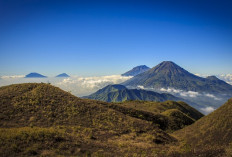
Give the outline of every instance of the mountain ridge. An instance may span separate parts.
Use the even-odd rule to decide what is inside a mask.
[[[155,101],[160,101],[173,100],[177,101],[184,100],[167,93],[163,93],[161,94],[156,92],[139,89],[128,89],[124,86],[119,84],[115,84],[113,85],[109,85],[88,96],[82,97],[85,98],[99,100],[107,102],[121,102],[127,100],[136,100]]]

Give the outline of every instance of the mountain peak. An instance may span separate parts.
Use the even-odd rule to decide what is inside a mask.
[[[48,77],[35,72],[33,72],[28,74],[24,77],[27,78],[43,78]]]
[[[150,69],[150,68],[145,65],[141,65],[134,67],[134,68],[127,72],[121,75],[124,76],[135,76],[146,71]]]
[[[56,76],[57,77],[71,77],[65,73],[63,73]]]

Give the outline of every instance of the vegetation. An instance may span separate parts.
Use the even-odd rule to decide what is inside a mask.
[[[33,149],[32,155],[43,155],[44,150],[46,153],[50,152],[52,156],[57,155],[94,154],[93,153],[122,155],[123,154],[139,153],[142,148],[136,148],[140,145],[150,143],[149,147],[143,148],[143,151],[150,152],[150,148],[154,147],[155,149],[159,144],[170,143],[177,141],[151,122],[129,116],[111,108],[105,103],[92,100],[87,100],[78,98],[56,87],[42,83],[41,84],[31,83],[27,84],[19,84],[2,87],[0,89],[0,104],[1,108],[0,112],[1,142],[1,152],[0,156],[22,156],[31,155],[27,154],[28,149]],[[60,149],[60,145],[64,146],[67,145],[76,149],[70,152],[65,150]],[[40,145],[51,141],[49,148],[41,147]],[[135,141],[128,145],[123,144],[128,140]],[[15,154],[10,152],[15,148]],[[127,152],[128,148],[132,151]],[[122,136],[128,139],[126,141]],[[57,141],[56,138],[62,139]],[[9,147],[13,149],[5,149]]]
[[[77,98],[69,93],[62,90],[49,84],[39,83],[28,83],[26,84],[18,84],[2,87],[0,87],[0,156],[6,157],[25,156],[147,156],[167,157],[192,156],[216,156],[231,155],[232,149],[231,120],[231,109],[232,100],[230,100],[218,110],[211,114],[202,118],[203,115],[183,102],[165,101],[167,102],[128,101],[120,103],[109,103],[100,101]],[[190,126],[184,127],[184,126],[191,124]],[[177,130],[183,127],[185,128]]]
[[[198,153],[200,152],[204,154],[206,154],[210,152],[214,153],[214,156],[221,156],[222,153],[226,153],[229,156],[231,156],[231,152],[232,136],[232,103],[232,99],[229,99],[227,102],[218,109],[209,115],[202,118],[192,125],[189,126],[185,128],[174,133],[173,135],[181,141],[187,145],[189,145],[189,151],[194,154],[194,153]]]
[[[159,101],[164,102],[162,101],[172,100],[176,101],[183,100],[183,99],[176,97],[170,94],[164,93],[161,94],[156,92],[139,89],[127,89],[125,86],[117,84],[113,84],[115,85],[109,85],[88,96],[84,97],[85,98],[91,99],[104,101],[107,102],[121,102],[129,100],[134,100],[153,101]]]

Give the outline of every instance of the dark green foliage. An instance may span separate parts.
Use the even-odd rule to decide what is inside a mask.
[[[182,100],[184,99],[178,98],[170,94],[164,93],[160,94],[160,93],[144,90],[132,89],[127,89],[125,86],[116,84],[114,85],[109,85],[88,96],[83,97],[85,98],[99,100],[107,102],[120,102],[128,100],[135,100],[154,101],[160,101],[162,102],[168,100],[173,100],[175,101]]]

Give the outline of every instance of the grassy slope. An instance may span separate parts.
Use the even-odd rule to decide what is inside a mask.
[[[201,113],[196,110],[185,103],[183,102],[176,102],[172,101],[160,102],[138,101],[124,101],[126,102],[116,104],[112,103],[110,107],[123,113],[131,116],[134,117],[148,121],[151,121],[160,128],[166,131],[171,132],[178,130],[184,127],[193,123],[197,120],[203,116]]]
[[[78,98],[56,87],[46,84],[39,84],[31,83],[29,84],[22,84],[0,87],[0,104],[1,108],[0,113],[0,151],[0,156],[26,156],[37,155],[54,156],[61,155],[61,156],[97,154],[112,155],[116,156],[138,154],[142,153],[155,155],[161,151],[162,144],[172,142],[176,140],[150,122],[129,116],[111,108],[105,103],[92,100],[87,100]],[[40,146],[48,143],[48,147]]]
[[[173,135],[179,139],[186,145],[188,145],[189,149],[189,153],[196,154],[200,152],[207,155],[207,154],[212,153],[212,156],[221,156],[225,152],[228,156],[232,156],[232,103],[232,99],[229,99],[227,102],[218,109],[210,114],[204,117],[192,125],[189,126],[185,128],[174,133]]]

